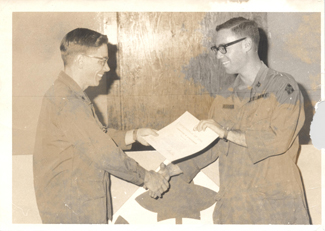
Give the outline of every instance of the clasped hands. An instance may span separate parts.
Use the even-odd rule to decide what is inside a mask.
[[[177,165],[169,164],[167,167],[164,163],[160,163],[160,171],[156,172],[152,170],[150,171],[146,171],[145,177],[144,180],[144,186],[142,186],[146,189],[149,189],[149,195],[153,198],[155,198],[162,197],[163,193],[167,191],[169,188],[169,184],[168,182],[171,176],[179,174],[182,172]],[[141,128],[136,130],[135,129],[134,140],[136,140],[143,145],[148,146],[150,145],[145,141],[144,137],[149,135],[158,136],[158,134],[156,130],[149,128]]]
[[[155,198],[162,197],[163,193],[167,191],[169,188],[169,184],[168,182],[171,176],[174,176],[179,174],[183,172],[181,170],[177,165],[172,164],[168,164],[167,167],[164,163],[160,163],[160,170],[157,172],[151,170],[146,172],[144,182],[144,187],[145,189],[149,189],[149,195],[153,198]]]

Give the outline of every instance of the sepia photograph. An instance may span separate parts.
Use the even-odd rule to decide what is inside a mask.
[[[322,152],[311,138],[311,127],[317,106],[323,96],[323,11],[270,11],[222,10],[192,11],[124,10],[98,10],[69,11],[21,10],[11,12],[12,127],[11,180],[11,224],[20,230],[26,225],[50,224],[97,225],[79,227],[104,229],[118,226],[132,230],[133,225],[149,225],[160,230],[166,225],[177,225],[171,227],[199,227],[208,225],[213,228],[232,227],[243,229],[242,225],[256,228],[274,225],[288,231],[290,226],[302,230],[317,230],[322,227]],[[241,5],[249,1],[234,1]],[[36,226],[41,231],[43,226]]]

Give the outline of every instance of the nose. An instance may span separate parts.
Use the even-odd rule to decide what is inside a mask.
[[[107,62],[106,61],[103,69],[105,72],[108,72],[110,69]]]

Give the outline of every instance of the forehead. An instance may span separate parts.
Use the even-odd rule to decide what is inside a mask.
[[[88,54],[91,55],[97,56],[100,57],[108,57],[108,51],[107,44],[104,44],[100,46],[100,47],[92,49],[89,49],[89,50]]]
[[[223,29],[219,31],[218,30],[215,41],[216,45],[217,46],[231,42],[237,39],[238,39],[236,35],[229,29]]]

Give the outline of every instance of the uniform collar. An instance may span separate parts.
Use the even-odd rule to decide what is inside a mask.
[[[257,74],[253,83],[249,88],[249,89],[253,89],[257,91],[259,90],[257,89],[263,89],[266,84],[266,78],[268,70],[268,68],[264,63],[262,60],[261,63],[262,64]],[[236,89],[237,87],[240,83],[242,81],[240,77],[240,75],[239,73],[235,80],[232,86],[233,86],[232,90]]]
[[[58,80],[62,82],[76,95],[84,101],[85,101],[89,104],[91,104],[91,102],[87,95],[85,93],[75,81],[68,75],[63,71],[62,70],[59,74]]]
[[[265,88],[267,78],[266,78],[268,70],[268,68],[261,60],[261,64],[262,64],[259,70],[253,83],[251,87],[257,91],[259,91],[259,89],[264,89],[264,86]]]

